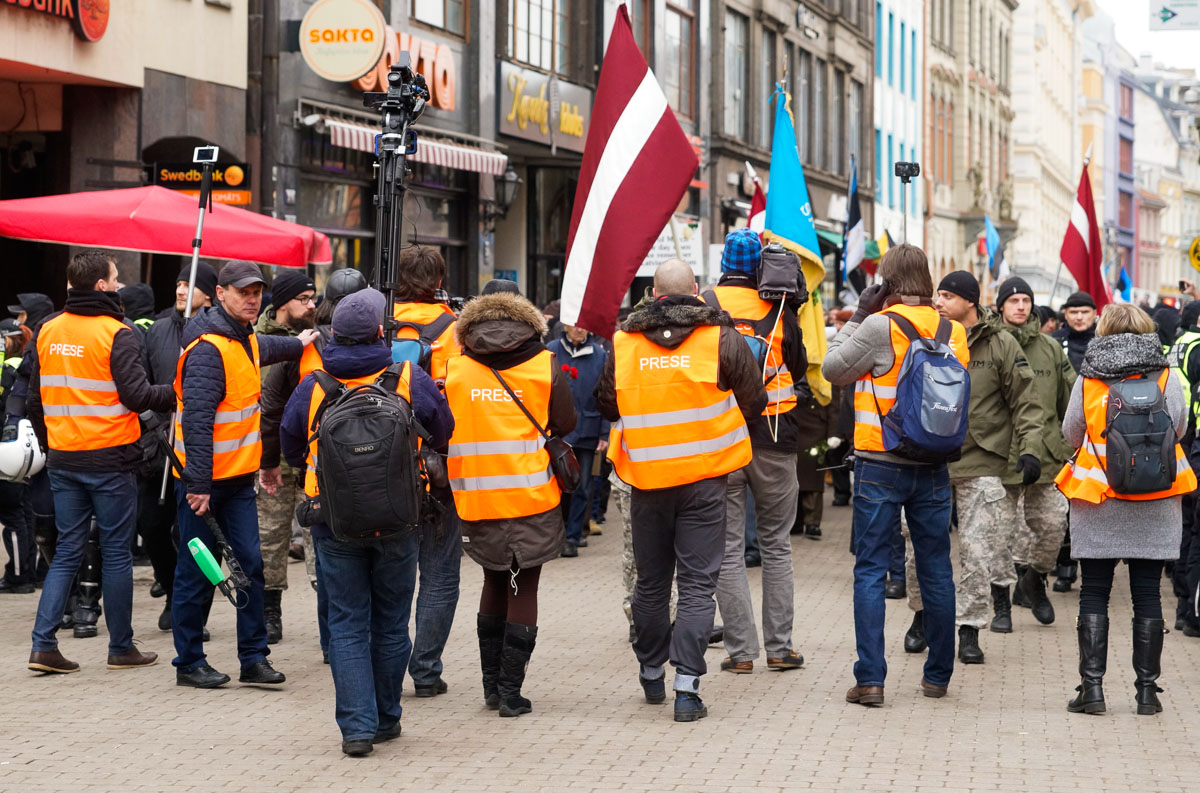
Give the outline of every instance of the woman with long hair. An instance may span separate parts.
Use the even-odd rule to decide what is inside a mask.
[[[1164,627],[1160,590],[1164,562],[1177,558],[1181,535],[1181,497],[1196,488],[1196,478],[1179,443],[1166,443],[1184,434],[1189,413],[1179,381],[1171,375],[1153,320],[1138,307],[1125,304],[1107,305],[1097,326],[1096,338],[1087,347],[1063,422],[1064,437],[1079,450],[1055,480],[1060,489],[1070,500],[1070,520],[1073,557],[1079,560],[1082,579],[1077,627],[1081,683],[1067,708],[1071,713],[1104,713],[1106,706],[1101,683],[1106,670],[1109,625],[1108,606],[1117,562],[1124,559],[1128,567],[1133,610],[1132,632],[1137,714],[1150,716],[1163,710],[1158,697]],[[1166,441],[1147,467],[1145,446],[1140,440],[1148,430]],[[1135,415],[1124,411],[1125,404],[1151,404],[1149,414]],[[1108,451],[1128,441],[1135,448],[1113,455]]]

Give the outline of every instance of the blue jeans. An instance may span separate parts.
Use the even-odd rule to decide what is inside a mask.
[[[50,469],[49,477],[58,534],[57,547],[45,580],[32,635],[34,652],[48,652],[57,648],[56,634],[72,585],[83,558],[91,519],[94,514],[98,525],[103,567],[102,586],[110,655],[121,654],[133,649],[133,631],[131,625],[133,590],[131,549],[136,526],[137,486],[134,472],[94,473]]]
[[[247,602],[236,612],[238,657],[243,670],[266,658],[269,653],[263,606],[264,577],[259,538],[256,500],[253,486],[229,487],[217,483],[212,489],[210,509],[250,582],[250,590],[242,596]],[[177,480],[176,485],[180,552],[178,556],[172,602],[172,618],[176,656],[172,663],[179,671],[188,672],[208,663],[203,648],[202,633],[206,619],[207,606],[213,587],[185,547],[192,538],[198,537],[216,557],[217,551],[215,540],[204,518],[195,514],[186,500],[186,488]]]
[[[898,522],[891,541],[890,558],[888,569],[890,579],[904,581],[906,574],[906,551],[904,538]]]
[[[593,479],[591,473],[594,457],[596,453],[595,449],[574,448],[574,452],[583,475],[577,488],[571,495],[566,530],[566,542],[578,545],[582,538],[582,531],[584,524],[589,518],[589,501],[593,486]]]
[[[317,585],[316,589],[319,638],[319,644],[322,650],[327,652],[329,648],[328,605],[328,595],[321,583],[321,571],[320,556],[316,555],[314,562],[314,568],[317,579]],[[314,537],[314,548],[316,539]]]
[[[335,717],[344,741],[370,739],[378,732],[392,728],[402,718],[401,693],[404,674],[412,648],[408,628],[416,577],[418,541],[415,533],[402,538],[354,545],[325,537],[313,538],[318,560],[318,586],[327,593],[330,665],[335,687]]]
[[[461,557],[461,525],[453,505],[448,505],[446,511],[440,538],[424,531],[419,535],[419,588],[416,600],[414,641],[409,671],[415,685],[429,686],[435,684],[441,675],[443,667],[441,657],[451,629],[459,596]]]
[[[883,686],[888,666],[884,658],[884,583],[890,566],[894,536],[900,523],[900,509],[904,509],[914,549],[916,571],[924,603],[924,627],[929,650],[923,673],[929,684],[947,686],[953,671],[954,655],[955,594],[950,551],[949,528],[951,493],[946,465],[896,465],[860,459],[855,462],[855,496],[853,501],[855,533],[854,612],[858,659],[853,672],[860,686]]]

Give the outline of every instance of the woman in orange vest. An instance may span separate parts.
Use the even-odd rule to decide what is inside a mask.
[[[567,379],[543,343],[547,323],[538,309],[518,294],[500,293],[481,296],[467,305],[456,324],[457,340],[464,354],[449,357],[445,388],[455,427],[450,441],[447,464],[466,553],[485,569],[477,623],[485,704],[507,718],[531,712],[531,702],[520,693],[537,634],[537,590],[542,565],[560,555],[565,539],[560,490],[551,468],[543,436],[516,403],[517,398],[550,436],[561,437],[573,431],[578,418]]]
[[[1164,625],[1159,591],[1165,561],[1177,558],[1181,535],[1181,496],[1196,489],[1196,479],[1178,442],[1172,451],[1176,466],[1175,480],[1158,491],[1137,494],[1117,493],[1110,482],[1108,447],[1115,437],[1107,426],[1110,389],[1125,379],[1155,379],[1165,398],[1165,408],[1177,436],[1183,436],[1189,412],[1178,380],[1172,377],[1152,320],[1139,308],[1125,304],[1107,305],[1097,326],[1097,335],[1086,350],[1063,422],[1064,437],[1079,450],[1055,478],[1059,489],[1069,498],[1073,557],[1079,560],[1082,579],[1078,625],[1081,685],[1067,707],[1070,712],[1102,713],[1106,710],[1101,681],[1106,670],[1109,619],[1108,603],[1117,561],[1124,559],[1128,565],[1133,609],[1133,660],[1138,714],[1152,715],[1163,710],[1157,696]]]

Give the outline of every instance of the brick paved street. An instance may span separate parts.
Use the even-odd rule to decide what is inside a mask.
[[[25,669],[36,596],[0,598],[0,791],[331,791],[352,790],[577,791],[794,791],[1196,791],[1200,768],[1191,749],[1200,718],[1200,641],[1167,635],[1162,681],[1165,712],[1156,718],[1134,716],[1127,582],[1118,581],[1106,689],[1110,713],[1097,717],[1068,714],[1063,706],[1077,681],[1073,629],[1078,595],[1051,594],[1059,619],[1050,628],[1037,625],[1027,610],[1015,609],[1015,634],[982,636],[986,665],[957,668],[947,699],[925,699],[918,693],[922,656],[905,656],[899,643],[911,615],[903,601],[889,601],[887,625],[891,664],[885,708],[869,710],[844,703],[844,690],[852,683],[851,558],[847,552],[849,509],[827,509],[824,541],[794,540],[797,575],[796,643],[807,659],[804,670],[739,676],[710,672],[701,688],[712,715],[697,724],[673,724],[669,707],[643,704],[621,607],[620,537],[611,529],[573,560],[557,560],[543,574],[539,641],[525,687],[536,708],[532,715],[504,721],[483,707],[473,620],[482,575],[471,561],[463,559],[463,595],[446,659],[449,694],[432,700],[405,699],[404,736],[360,760],[342,756],[333,715],[333,687],[317,646],[314,596],[298,563],[290,566],[292,588],[284,595],[285,637],[271,658],[290,678],[282,692],[238,687],[206,692],[175,687],[170,636],[154,629],[161,602],[147,596],[149,568],[138,568],[134,625],[143,647],[163,656],[154,669],[117,672],[104,669],[106,640],[61,639],[64,653],[84,666],[78,675],[38,677]],[[233,608],[221,600],[214,606],[209,659],[236,678]],[[712,671],[724,655],[714,647],[707,654]]]

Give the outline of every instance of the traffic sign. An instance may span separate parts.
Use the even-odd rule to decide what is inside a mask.
[[[1155,31],[1200,30],[1200,0],[1152,0],[1149,4],[1149,29]]]
[[[1200,236],[1197,236],[1192,242],[1189,249],[1189,260],[1192,266],[1198,271],[1200,271]]]

